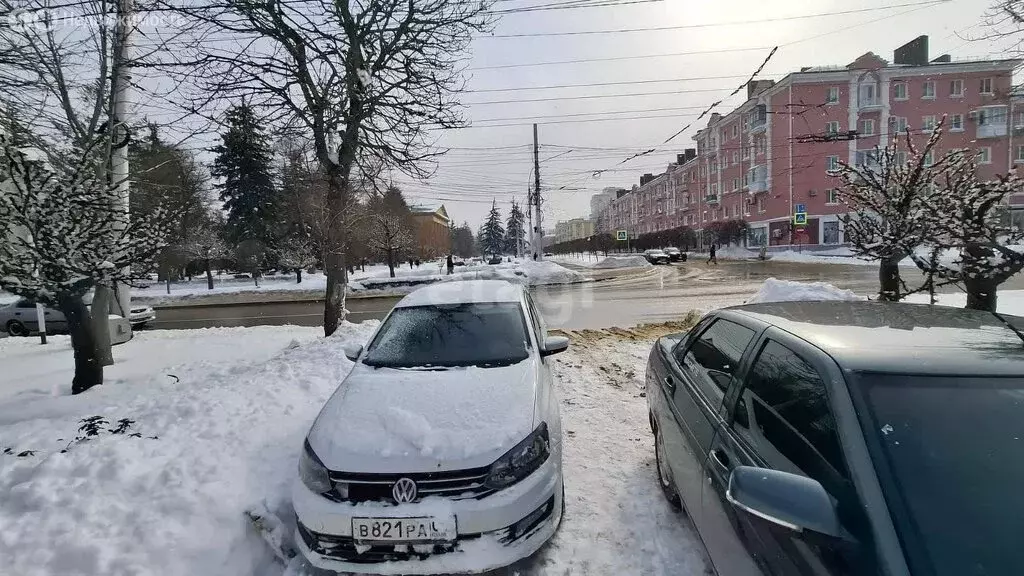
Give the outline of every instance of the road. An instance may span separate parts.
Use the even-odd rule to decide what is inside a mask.
[[[538,287],[534,289],[535,299],[548,325],[553,328],[581,329],[633,325],[646,322],[659,322],[679,317],[691,310],[704,310],[741,303],[755,293],[766,277],[803,281],[824,281],[865,294],[877,291],[877,268],[870,266],[803,264],[779,262],[750,262],[722,261],[718,266],[694,262],[630,271],[626,274],[610,277],[608,272],[598,274],[598,281],[581,284]],[[280,325],[287,324],[317,326],[322,324],[322,299],[286,302],[261,302],[204,306],[189,305],[158,308],[158,319],[152,328],[173,329],[225,326]],[[384,317],[400,297],[348,298],[349,320],[356,322]],[[1017,276],[1006,288],[1024,288],[1024,278]]]

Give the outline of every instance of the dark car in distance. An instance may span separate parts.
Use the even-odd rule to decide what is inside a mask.
[[[718,310],[707,315],[690,331],[660,338],[649,355],[646,384],[659,481],[670,504],[684,507],[703,542],[715,571],[722,576],[773,575],[898,575],[933,576],[1024,574],[1024,498],[1020,498],[1024,467],[1024,318],[936,306],[867,302],[790,302],[757,304]]]
[[[662,251],[667,255],[668,255],[671,262],[681,261],[684,262],[687,260],[686,253],[685,253],[674,247],[667,247]]]
[[[670,258],[668,254],[659,249],[650,249],[643,252],[644,257],[652,264],[670,264]]]

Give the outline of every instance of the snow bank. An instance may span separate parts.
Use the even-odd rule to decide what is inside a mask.
[[[587,278],[578,272],[566,268],[550,261],[541,261],[525,260],[518,263],[521,270],[525,273],[531,286],[538,285],[569,284],[587,281]]]
[[[594,268],[607,269],[641,267],[649,267],[653,266],[647,259],[639,255],[631,255],[629,256],[616,256],[608,257],[593,266]]]
[[[263,504],[283,518],[289,518],[289,486],[294,477],[302,441],[315,415],[353,364],[345,358],[341,347],[348,342],[364,343],[378,323],[344,324],[336,336],[303,342],[278,342],[278,352],[271,358],[245,357],[267,337],[271,330],[233,329],[234,352],[217,359],[203,352],[211,341],[206,331],[177,331],[199,358],[174,367],[165,364],[158,348],[149,351],[150,369],[115,379],[80,396],[20,394],[0,402],[0,449],[10,448],[13,455],[0,455],[0,563],[4,572],[21,576],[156,574],[168,576],[280,574],[282,569],[243,517],[245,509]],[[48,361],[9,347],[10,338],[0,343],[0,359],[7,371],[17,364]],[[76,443],[81,418],[101,415],[111,423],[95,437]],[[129,430],[140,437],[109,433],[121,417],[136,421]],[[273,327],[277,331],[310,339],[317,329]],[[70,366],[64,366],[57,380],[68,381]]]
[[[830,284],[822,282],[805,283],[767,278],[758,292],[748,303],[780,302],[791,301],[858,301],[866,299],[849,290],[840,289]]]
[[[0,292],[0,307],[14,302],[20,298],[18,296],[1,291]]]

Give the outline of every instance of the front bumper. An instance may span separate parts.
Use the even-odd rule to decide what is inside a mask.
[[[412,504],[390,505],[376,502],[355,504],[333,502],[311,492],[298,480],[293,487],[293,501],[297,517],[296,545],[309,563],[318,568],[335,571],[377,574],[432,574],[454,572],[483,572],[506,566],[535,553],[554,533],[561,519],[562,501],[561,456],[554,452],[539,469],[521,482],[482,499],[453,500],[441,498],[428,498]],[[434,544],[363,545],[352,538],[352,517],[402,517],[437,516],[452,514],[456,517],[457,537],[456,541]]]
[[[129,322],[133,326],[153,321],[156,319],[156,314],[154,310],[148,310],[144,312],[132,313],[129,314]]]

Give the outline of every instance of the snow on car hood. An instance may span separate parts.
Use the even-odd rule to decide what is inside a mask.
[[[465,469],[488,465],[529,435],[535,427],[536,368],[534,359],[530,358],[512,366],[489,368],[470,367],[441,370],[424,370],[377,368],[358,363],[324,407],[314,423],[308,437],[311,447],[327,468],[337,471],[395,473]]]

